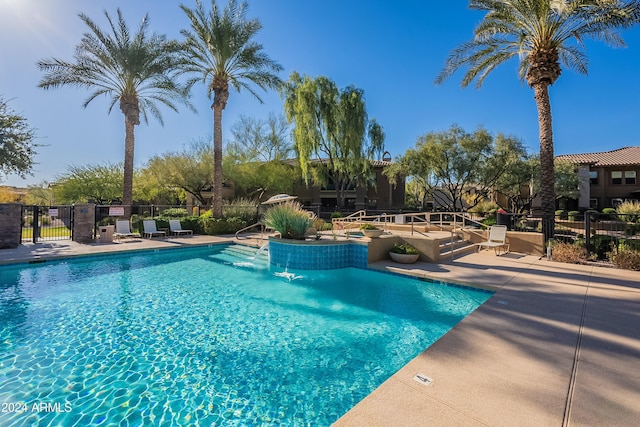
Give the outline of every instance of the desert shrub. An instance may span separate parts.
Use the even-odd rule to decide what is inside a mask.
[[[631,270],[640,271],[640,251],[624,249],[611,253],[609,260],[618,268]]]
[[[313,224],[316,216],[310,216],[310,213],[302,209],[301,205],[297,202],[286,202],[271,207],[264,213],[264,222],[266,226],[280,233],[282,238],[287,239],[294,239],[299,240],[303,239],[306,232]]]
[[[257,201],[247,198],[238,198],[233,200],[223,202],[223,217],[228,218],[239,218],[248,223],[255,223],[257,220]]]
[[[565,217],[565,211],[563,210],[556,210],[555,213],[555,218],[558,219],[564,219]]]
[[[186,208],[168,208],[163,211],[161,215],[163,217],[174,219],[175,218],[180,218],[185,217],[189,214],[188,213]]]
[[[568,214],[568,220],[571,221],[576,221],[580,214],[580,212],[578,211],[569,211]]]
[[[579,264],[587,261],[587,254],[585,248],[581,246],[575,245],[568,243],[556,243],[552,248],[552,254],[551,258],[555,261],[559,262],[572,263]]]
[[[617,214],[624,215],[621,219],[631,222],[637,222],[640,217],[640,201],[633,200],[631,201],[626,201],[617,206],[616,210]]]
[[[332,224],[327,222],[324,220],[320,218],[315,218],[317,219],[314,219],[312,227],[316,229],[318,231],[325,231],[332,230]]]

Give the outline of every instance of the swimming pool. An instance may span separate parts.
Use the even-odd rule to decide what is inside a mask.
[[[233,252],[233,247],[217,246],[205,248],[169,250],[0,267],[0,405],[0,426],[44,425],[103,425],[122,422],[132,425],[256,425],[331,424],[406,363],[490,297],[492,293],[353,268],[317,271],[286,271]]]

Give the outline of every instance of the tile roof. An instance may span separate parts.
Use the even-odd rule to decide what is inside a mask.
[[[564,160],[569,161],[575,164],[588,164],[594,166],[599,166],[603,167],[610,166],[619,166],[636,165],[640,164],[640,146],[636,146],[632,147],[625,147],[615,150],[605,152],[578,154],[571,154],[555,156],[559,160]]]

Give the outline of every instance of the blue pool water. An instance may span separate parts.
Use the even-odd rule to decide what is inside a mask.
[[[395,372],[490,297],[490,293],[353,268],[323,271],[283,271],[232,252],[231,246],[174,250],[0,267],[0,426],[53,425],[330,425]]]

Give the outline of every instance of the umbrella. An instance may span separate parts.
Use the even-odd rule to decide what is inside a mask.
[[[267,200],[261,203],[264,204],[274,204],[281,203],[297,199],[297,196],[294,196],[286,194],[279,194],[271,197]]]

